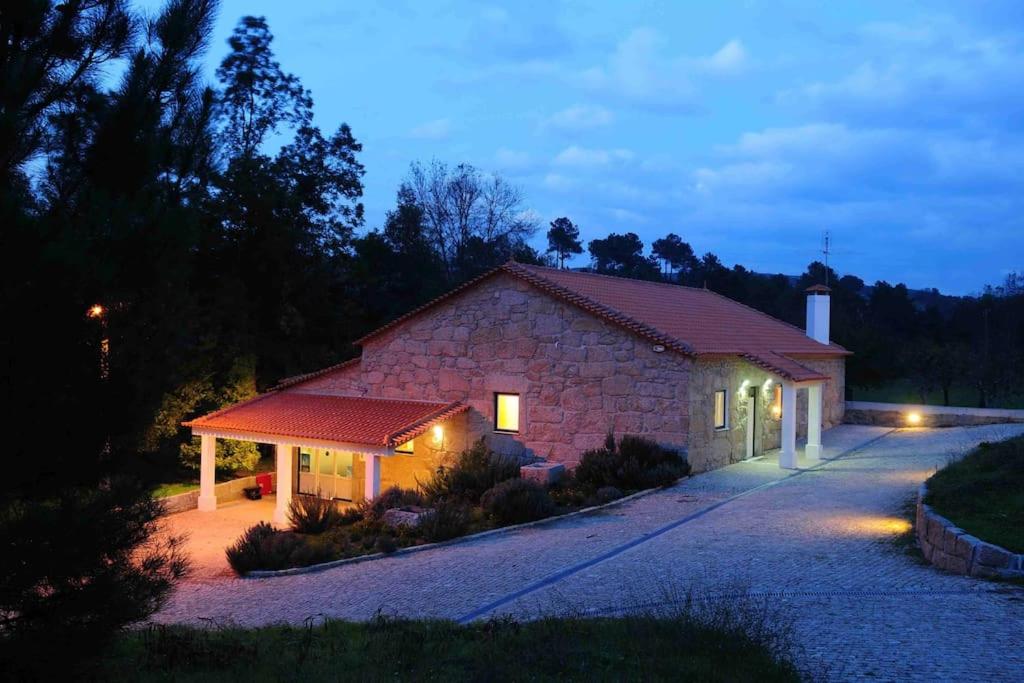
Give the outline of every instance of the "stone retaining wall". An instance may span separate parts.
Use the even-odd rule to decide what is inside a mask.
[[[1024,410],[965,408],[967,407],[918,405],[914,404],[895,404],[875,402],[847,401],[844,422],[851,424],[897,427],[908,427],[907,416],[911,411],[920,415],[920,423],[912,426],[931,427],[977,426],[983,425],[1006,423],[1024,423]]]
[[[219,503],[244,497],[244,489],[256,485],[256,477],[254,476],[243,477],[215,485],[215,494]],[[200,491],[197,487],[194,490],[160,499],[164,506],[165,514],[171,514],[197,509]],[[271,474],[273,487],[276,491],[276,472]]]
[[[926,484],[921,484],[918,494],[915,530],[919,545],[926,559],[938,568],[957,574],[979,577],[1024,577],[1024,555],[1012,553],[1005,549],[983,541],[969,534],[935,512],[924,500],[927,491]]]

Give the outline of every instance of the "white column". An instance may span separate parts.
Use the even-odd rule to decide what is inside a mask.
[[[380,456],[371,454],[365,454],[365,479],[364,496],[367,500],[371,500],[380,494],[381,479],[380,466]]]
[[[782,382],[782,414],[781,437],[781,449],[779,459],[779,464],[781,468],[797,469],[796,442],[796,386],[790,382]]]
[[[203,511],[214,511],[218,507],[215,493],[216,437],[208,435],[201,435],[200,488],[200,495],[198,499],[198,510]]]
[[[822,416],[822,385],[818,383],[808,387],[808,426],[807,443],[805,451],[806,458],[810,461],[816,461],[820,460],[822,452],[821,438]]]
[[[288,509],[292,499],[293,485],[293,446],[284,444],[276,444],[276,476],[277,480],[276,491],[276,501],[273,519],[274,524],[283,526],[288,524]]]

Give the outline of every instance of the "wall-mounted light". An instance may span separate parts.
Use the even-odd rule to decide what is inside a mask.
[[[911,412],[906,415],[906,422],[911,426],[916,426],[920,425],[922,418],[921,413],[915,411]]]
[[[781,411],[781,406],[777,404],[773,404],[771,407],[771,413],[774,418],[779,418],[781,415],[782,409]]]
[[[657,344],[652,347],[652,350],[656,353],[660,353],[665,352],[666,348],[665,346],[660,344]]]
[[[441,445],[443,439],[444,431],[442,426],[438,424],[432,427],[432,437],[435,445]]]

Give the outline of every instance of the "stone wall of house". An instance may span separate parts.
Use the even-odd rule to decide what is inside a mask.
[[[393,485],[405,488],[415,488],[432,477],[439,467],[450,465],[455,457],[470,445],[467,415],[464,413],[453,417],[441,424],[442,435],[439,443],[432,430],[414,439],[412,455],[399,453],[381,459],[381,491]],[[358,473],[364,476],[365,468]]]
[[[329,372],[286,389],[290,392],[334,395],[345,396],[360,396],[363,392],[361,380],[362,371],[360,363],[353,363],[344,367]]]
[[[755,439],[755,453],[760,454],[767,450],[779,448],[781,443],[781,420],[770,412],[778,379],[760,367],[739,359],[725,358],[721,359],[700,359],[693,365],[689,388],[690,437],[689,442],[691,463],[696,471],[704,471],[739,461],[747,456],[747,425],[749,406],[746,398],[751,388],[757,388]],[[841,359],[799,360],[805,365],[830,376],[823,390],[823,427],[827,429],[842,422],[844,405],[845,362]],[[714,393],[723,389],[727,390],[728,412],[727,428],[714,429]],[[802,389],[797,392],[797,438],[806,438],[807,424],[807,391]]]
[[[689,398],[687,387],[692,361],[670,351],[656,353],[651,343],[576,307],[553,299],[512,276],[499,275],[365,342],[362,359],[362,382],[369,397],[464,401],[472,407],[466,416],[465,441],[484,436],[497,451],[529,457],[541,457],[574,466],[584,450],[600,446],[610,428],[617,434],[642,434],[683,450],[687,446]],[[520,393],[520,433],[513,436],[494,433],[494,392]]]

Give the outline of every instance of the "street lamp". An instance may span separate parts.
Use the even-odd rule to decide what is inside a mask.
[[[88,318],[99,320],[102,334],[100,342],[100,377],[105,380],[109,377],[109,338],[107,332],[107,310],[103,305],[96,303],[88,308],[86,314]]]

